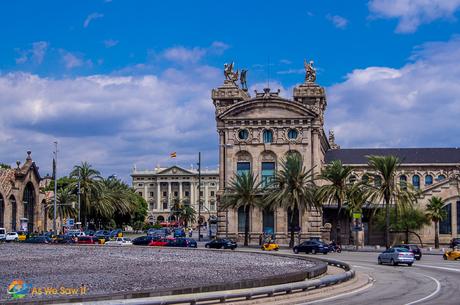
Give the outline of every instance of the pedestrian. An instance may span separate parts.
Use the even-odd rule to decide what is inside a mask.
[[[193,234],[193,230],[194,229],[190,228],[188,234],[190,239],[191,237],[192,239]]]

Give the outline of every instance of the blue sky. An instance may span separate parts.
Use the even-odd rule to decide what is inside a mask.
[[[77,162],[85,159],[107,175],[115,173],[127,180],[134,163],[139,169],[171,164],[168,155],[170,151],[178,151],[177,163],[187,167],[195,161],[197,151],[202,150],[206,166],[217,167],[217,140],[210,90],[222,83],[222,67],[224,62],[235,61],[238,68],[248,68],[248,82],[251,89],[264,87],[269,77],[273,89],[280,88],[285,96],[290,96],[292,87],[303,80],[303,58],[313,59],[318,69],[318,82],[327,88],[328,102],[326,129],[335,129],[337,142],[344,147],[387,147],[458,146],[460,103],[458,84],[460,77],[459,0],[289,1],[234,1],[230,3],[217,1],[13,1],[0,3],[0,103],[3,111],[0,115],[0,160],[10,164],[25,157],[25,151],[30,149],[43,174],[49,171],[53,140],[60,141],[61,173],[66,173]]]

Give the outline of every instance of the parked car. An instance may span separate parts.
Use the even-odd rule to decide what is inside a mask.
[[[113,240],[110,240],[104,243],[107,245],[127,246],[132,245],[132,241],[128,238],[121,237],[117,237]]]
[[[27,233],[23,231],[19,231],[17,232],[18,236],[18,241],[25,241],[27,238]]]
[[[276,242],[272,241],[271,241],[262,244],[261,249],[265,251],[277,251],[279,250],[279,246]]]
[[[86,236],[94,236],[95,235],[95,231],[93,230],[85,230],[84,232]]]
[[[455,247],[451,250],[447,250],[443,255],[443,259],[446,260],[460,260],[460,249],[457,248],[459,247]]]
[[[151,235],[147,235],[145,236],[141,236],[136,238],[132,240],[133,245],[141,245],[145,246],[149,245],[150,242],[155,241],[161,239],[161,237],[159,236]]]
[[[393,247],[398,248],[403,248],[407,249],[414,254],[414,256],[416,260],[420,260],[422,256],[421,250],[417,245],[413,244],[403,244],[399,245],[396,245]]]
[[[103,239],[99,239],[98,237],[92,236],[79,236],[77,242],[79,244],[102,244],[106,241]]]
[[[311,239],[303,242],[298,245],[293,247],[293,252],[297,254],[297,253],[302,252],[315,254],[318,253],[329,254],[327,253],[331,250],[329,246],[325,243],[319,240],[315,239]]]
[[[84,232],[80,231],[69,231],[64,235],[72,236],[70,237],[77,238],[82,236],[86,236]]]
[[[171,240],[174,240],[174,238],[162,238],[158,240],[155,240],[149,243],[149,246],[159,246],[163,247],[164,246],[168,246]]]
[[[197,244],[195,240],[190,238],[176,238],[172,239],[167,239],[168,243],[165,245],[168,247],[186,247],[197,248]]]
[[[122,231],[121,229],[115,229],[111,231],[110,234],[110,238],[114,238],[121,237],[123,236]]]
[[[99,238],[104,238],[107,242],[110,238],[110,231],[104,230],[99,230],[95,232],[94,235],[95,236]]]
[[[228,249],[235,250],[233,249],[237,248],[237,243],[229,239],[218,239],[220,238],[213,240],[212,241],[205,244],[205,247],[208,248],[220,249],[225,248],[223,249]]]
[[[0,228],[0,241],[5,241],[6,239],[6,229],[4,228]]]
[[[154,228],[147,230],[147,235],[154,236],[166,237],[169,233],[164,229],[152,229]]]
[[[60,244],[75,243],[75,239],[70,235],[64,234],[60,234],[62,235],[58,235],[54,241],[56,243]]]
[[[405,248],[400,248],[392,247],[379,254],[378,259],[378,264],[388,263],[393,265],[396,266],[401,263],[402,264],[406,264],[411,267],[415,260],[414,253],[413,253],[409,250]]]
[[[19,241],[19,236],[17,232],[8,232],[6,235],[5,241],[9,242],[14,241]]]
[[[194,239],[190,238],[183,238],[185,239],[187,243],[187,247],[196,248],[197,248],[197,243]]]
[[[176,238],[182,237],[186,237],[185,230],[183,229],[178,229],[174,230],[173,236]]]
[[[450,247],[453,248],[460,246],[460,238],[454,238],[451,240]]]
[[[49,238],[45,236],[33,236],[35,237],[31,237],[25,240],[26,243],[37,243],[48,244],[52,242],[53,241]]]

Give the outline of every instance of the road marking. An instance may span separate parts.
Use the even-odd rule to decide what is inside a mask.
[[[427,275],[421,274],[419,274],[431,279],[431,280],[435,281],[435,282],[437,286],[435,291],[429,295],[425,297],[415,301],[405,304],[406,305],[410,305],[419,303],[424,301],[432,297],[438,293],[439,293],[440,289],[441,289],[441,285],[439,281],[437,279]]]
[[[452,268],[442,267],[427,265],[420,265],[418,264],[415,266],[419,267],[432,268],[436,269],[447,270],[456,272],[460,272],[460,269]]]
[[[371,287],[374,283],[375,282],[373,278],[369,276],[368,278],[372,281],[370,282],[364,286],[356,290],[350,292],[344,293],[326,298],[318,300],[312,301],[305,303],[301,303],[301,305],[305,305],[319,303],[331,300],[345,296],[352,295],[358,293]]]
[[[375,270],[375,268],[367,267],[356,265],[352,265],[352,267],[363,268],[361,269]]]

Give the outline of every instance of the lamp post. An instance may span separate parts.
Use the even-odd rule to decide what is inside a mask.
[[[57,206],[57,157],[58,149],[57,147],[58,143],[56,140],[54,143],[55,145],[53,171],[54,169],[54,207],[53,224],[53,228],[54,234],[57,234],[56,226]]]
[[[81,176],[81,170],[79,166],[78,171],[78,189],[77,193],[78,199],[78,222],[82,223],[81,222],[81,192],[80,188],[81,186],[80,182]]]
[[[198,210],[198,231],[199,237],[198,235],[198,240],[201,241],[201,225],[200,221],[201,213],[201,152],[199,152],[198,155],[198,164],[197,162],[198,168]]]

